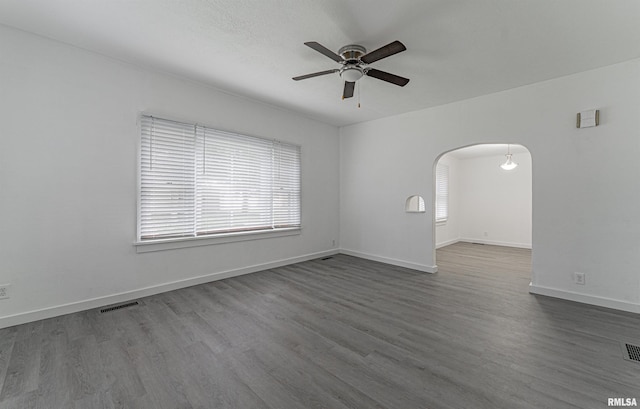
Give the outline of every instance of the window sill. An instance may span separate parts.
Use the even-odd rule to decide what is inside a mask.
[[[297,235],[301,234],[301,227],[283,229],[262,231],[227,233],[202,237],[198,237],[163,239],[144,241],[138,241],[134,243],[137,253],[142,253],[185,248],[213,245],[226,243],[273,238]]]

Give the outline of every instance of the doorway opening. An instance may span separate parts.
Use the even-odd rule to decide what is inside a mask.
[[[529,150],[521,144],[482,144],[464,147],[446,152],[439,156],[434,163],[433,220],[434,261],[437,265],[437,250],[463,242],[469,249],[474,245],[496,246],[515,249],[532,249],[532,159]],[[458,248],[463,252],[464,246],[459,244]]]

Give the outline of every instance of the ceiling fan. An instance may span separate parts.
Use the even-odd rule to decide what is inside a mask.
[[[341,64],[343,67],[294,77],[292,79],[297,81],[324,75],[332,74],[337,72],[344,81],[343,99],[353,97],[354,93],[355,83],[365,75],[403,87],[409,82],[409,79],[369,67],[369,64],[406,50],[406,47],[399,41],[395,41],[368,53],[364,47],[359,45],[347,45],[339,49],[337,54],[327,48],[316,42],[304,42],[305,45]]]

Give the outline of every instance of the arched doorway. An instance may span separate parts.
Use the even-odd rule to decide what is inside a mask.
[[[509,248],[532,249],[532,162],[531,155],[527,148],[518,144],[503,144],[481,144],[458,148],[441,154],[434,162],[433,201],[433,257],[437,264],[437,250],[460,242]],[[507,171],[500,166],[507,161],[507,153],[517,166]]]

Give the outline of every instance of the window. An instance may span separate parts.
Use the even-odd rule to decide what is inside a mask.
[[[300,146],[259,138],[225,132],[198,125],[177,122],[144,115],[142,119],[138,241],[145,241],[163,239],[193,238],[232,233],[272,231],[300,227]]]
[[[435,219],[436,223],[442,222],[446,222],[448,218],[448,197],[449,185],[448,181],[449,173],[449,166],[442,164],[437,164],[436,169],[436,181],[435,204]]]

